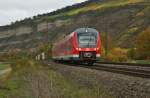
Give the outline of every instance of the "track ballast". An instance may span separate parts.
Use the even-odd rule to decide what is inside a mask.
[[[102,63],[94,63],[96,64],[89,66],[91,65],[81,64],[76,64],[64,63],[62,64],[69,65],[77,67],[89,68],[90,69],[100,70],[116,73],[123,74],[132,76],[146,78],[150,78],[150,66],[146,65],[148,66],[136,65],[132,64],[126,65],[128,64],[121,64],[123,65],[119,64],[110,64],[106,63],[108,64]]]

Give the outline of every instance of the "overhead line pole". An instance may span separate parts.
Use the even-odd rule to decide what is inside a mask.
[[[103,15],[104,28],[105,34],[105,56],[109,55],[108,54],[108,36],[107,27],[107,23],[105,17],[105,15]]]

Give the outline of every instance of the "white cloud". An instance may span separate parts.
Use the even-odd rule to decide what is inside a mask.
[[[87,0],[72,0],[76,3],[78,3],[86,1]]]
[[[77,3],[85,1],[86,0],[0,0],[0,25],[4,25],[9,24],[12,22],[16,21],[17,20],[24,19],[25,17],[29,17],[39,14],[50,12],[53,10],[55,10],[59,8],[60,8]]]

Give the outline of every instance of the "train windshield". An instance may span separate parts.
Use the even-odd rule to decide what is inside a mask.
[[[81,33],[79,33],[77,34],[78,40],[78,44],[80,48],[86,48],[84,47],[88,48],[92,48],[96,47],[97,43],[97,32],[93,33],[85,32]]]

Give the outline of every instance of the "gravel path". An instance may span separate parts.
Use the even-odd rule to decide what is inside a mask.
[[[137,77],[134,77],[126,75],[118,74],[104,71],[90,70],[92,69],[78,67],[62,65],[58,64],[49,64],[50,68],[59,72],[69,79],[71,79],[79,83],[79,84],[86,85],[84,86],[89,87],[94,83],[103,88],[107,90],[113,95],[117,98],[150,98],[150,79],[141,78]]]

